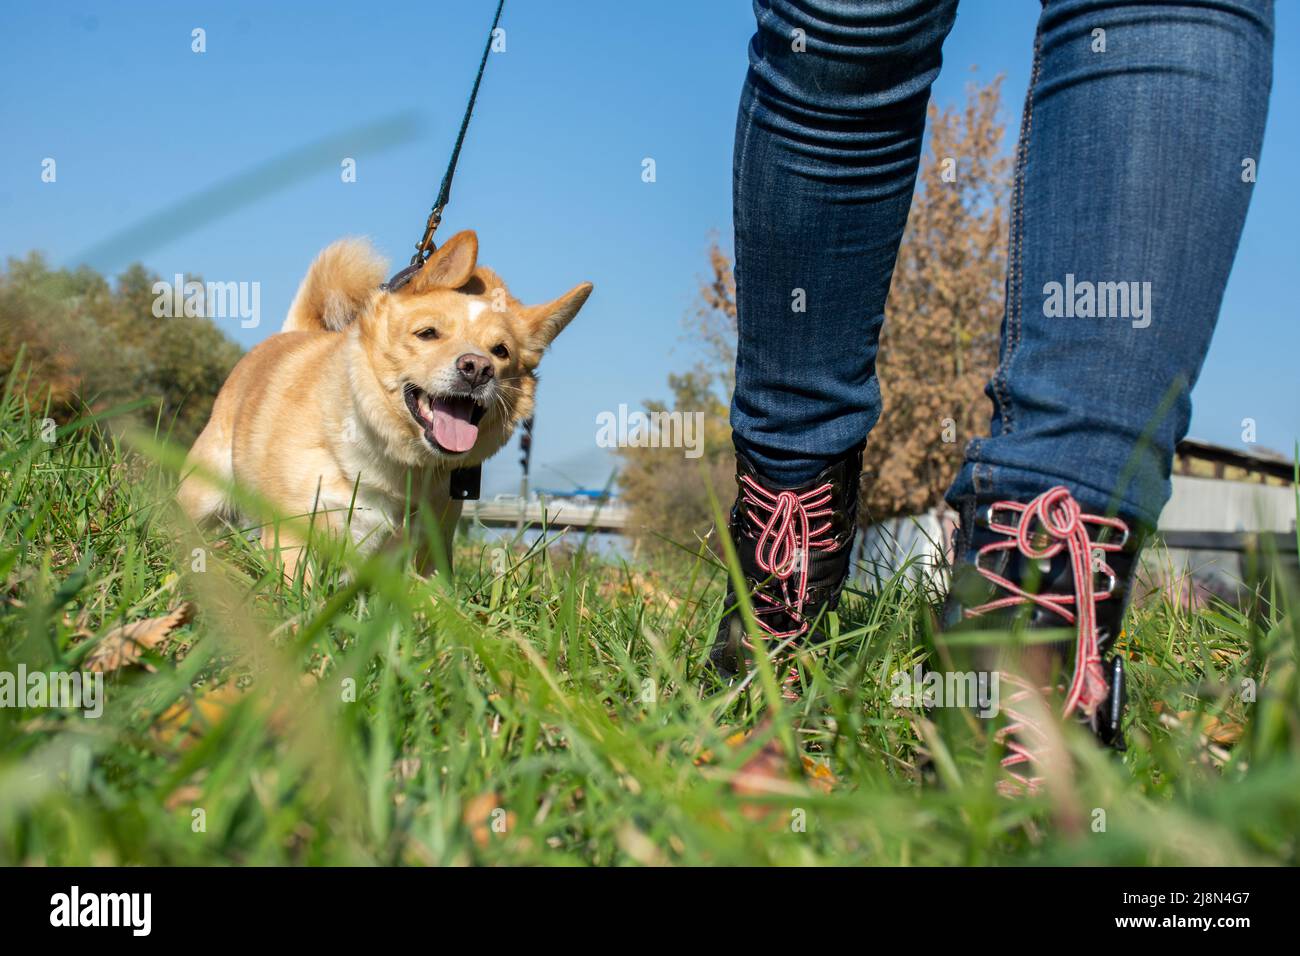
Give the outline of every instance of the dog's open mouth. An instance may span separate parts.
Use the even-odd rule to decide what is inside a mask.
[[[452,454],[466,453],[474,446],[478,435],[478,426],[485,413],[485,408],[469,395],[456,395],[434,396],[409,383],[405,389],[405,399],[408,410],[423,430],[425,439],[437,449]]]

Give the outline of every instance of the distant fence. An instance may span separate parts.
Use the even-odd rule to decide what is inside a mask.
[[[1289,554],[1294,558],[1297,547],[1297,539],[1295,533],[1261,532],[1212,532],[1190,531],[1166,531],[1159,534],[1167,548],[1194,551],[1209,551],[1242,553],[1251,552],[1267,553],[1272,552],[1285,556]]]
[[[461,518],[488,527],[518,527],[522,521],[523,527],[531,529],[543,528],[623,532],[629,521],[627,507],[614,503],[596,503],[576,502],[569,500],[525,499],[509,496],[501,496],[496,499],[465,503]]]

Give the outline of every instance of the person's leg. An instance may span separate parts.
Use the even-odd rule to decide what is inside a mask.
[[[1040,687],[1063,695],[1063,713],[1085,718],[1103,741],[1122,748],[1123,657],[1110,653],[1121,627],[1143,529],[1154,527],[1170,490],[1169,477],[1174,448],[1189,426],[1189,394],[1208,348],[1246,212],[1259,156],[1271,78],[1272,0],[1208,0],[1135,3],[1116,0],[1048,0],[1041,18],[1017,156],[1000,364],[986,391],[994,404],[990,438],[973,440],[947,499],[962,512],[957,561],[945,610],[945,629],[1075,628],[1074,646],[1032,644],[1001,660],[1012,692],[1004,699],[1007,793],[1037,788],[1048,752],[1034,697]],[[993,645],[956,644],[991,662]]]
[[[739,332],[732,420],[736,447],[770,480],[792,485],[805,481],[863,442],[882,410],[875,361],[885,301],[914,188],[930,89],[941,65],[941,45],[953,22],[956,0],[755,0],[757,29],[749,48],[750,64],[740,103],[734,153],[735,278]]]
[[[734,160],[735,250],[739,334],[732,422],[737,455],[738,494],[729,522],[759,626],[767,639],[784,643],[804,637],[824,611],[834,610],[847,573],[856,523],[862,444],[881,412],[875,360],[882,314],[914,187],[930,88],[941,64],[941,44],[953,22],[956,0],[755,0],[758,29],[750,45],[750,65],[739,109]],[[710,658],[721,676],[733,678],[744,668],[748,641],[731,591]]]
[[[1207,352],[1253,187],[1249,171],[1259,159],[1271,83],[1272,0],[1167,0],[1147,4],[1101,0],[1049,0],[1041,17],[1017,160],[1000,365],[986,391],[993,403],[991,437],[972,441],[948,501],[1032,498],[1056,485],[1065,485],[1086,511],[1114,514],[1153,527],[1170,493],[1169,475],[1175,446],[1188,430],[1191,392]]]

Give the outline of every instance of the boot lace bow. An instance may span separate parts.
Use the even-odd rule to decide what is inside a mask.
[[[983,546],[976,554],[976,568],[980,574],[1007,594],[965,612],[969,618],[1000,609],[1033,603],[1076,627],[1075,666],[1065,697],[1063,718],[1078,711],[1091,719],[1108,695],[1108,686],[1102,662],[1096,616],[1096,602],[1113,598],[1115,572],[1106,561],[1106,555],[1123,549],[1129,538],[1129,527],[1119,519],[1085,513],[1066,487],[1057,485],[1026,504],[1012,501],[996,501],[988,508],[988,528],[1006,538]],[[1017,788],[1034,792],[1042,785],[1041,777],[1026,776],[1018,770],[1040,762],[1036,752],[1048,739],[1036,718],[1020,708],[1037,691],[1019,677],[1003,673],[999,676],[1016,688],[1003,705],[1009,722],[1000,730],[997,738],[1007,746],[1008,754],[1001,762]],[[1069,555],[1073,593],[1032,593],[983,564],[981,560],[1014,549],[1027,559],[1046,562],[1064,551]],[[997,521],[999,512],[1019,513],[1019,520],[1013,524]],[[1104,540],[1095,540],[1091,528],[1099,534],[1108,528],[1116,532]],[[1102,574],[1109,580],[1105,590],[1096,589],[1096,578]]]

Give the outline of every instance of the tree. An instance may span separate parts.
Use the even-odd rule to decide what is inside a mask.
[[[32,403],[42,407],[48,399],[55,420],[68,421],[87,409],[104,412],[145,398],[148,404],[132,413],[133,420],[151,429],[157,423],[179,443],[190,444],[204,425],[218,390],[243,351],[206,318],[158,318],[153,315],[153,284],[158,278],[135,264],[119,277],[116,289],[91,268],[51,270],[41,256],[34,252],[24,259],[9,259],[7,271],[0,275],[0,388],[5,387],[22,349],[24,360],[17,382]]]
[[[734,454],[731,445],[727,406],[721,396],[716,376],[700,367],[681,375],[669,375],[669,385],[674,395],[671,408],[661,402],[646,403],[651,414],[668,411],[694,416],[702,425],[701,455],[697,458],[688,457],[682,447],[621,446],[616,452],[622,460],[618,484],[631,512],[630,531],[649,551],[663,554],[673,550],[673,543],[693,548],[715,523],[707,489],[711,485],[724,511],[729,507],[734,485]]]
[[[54,406],[63,408],[75,399],[78,382],[75,357],[59,345],[72,323],[69,307],[49,299],[29,278],[45,271],[44,260],[34,252],[25,260],[10,260],[8,274],[0,284],[0,381],[8,388],[21,388],[33,405],[42,406],[47,397]],[[15,382],[8,381],[14,370],[20,373]],[[23,359],[22,367],[18,366],[20,355]]]
[[[874,520],[919,513],[939,504],[961,463],[965,443],[986,429],[989,411],[981,390],[996,368],[1006,265],[1007,221],[1006,200],[1011,161],[1001,148],[1005,129],[1000,120],[1000,77],[985,87],[970,86],[964,110],[930,108],[929,145],[918,176],[919,187],[907,223],[888,299],[878,361],[885,412],[870,437],[864,463],[863,518]]]

